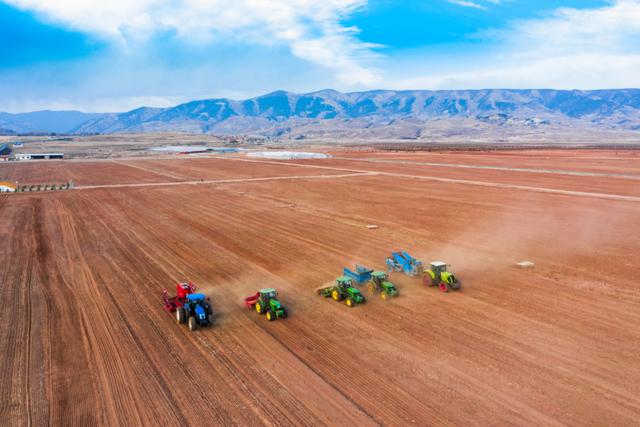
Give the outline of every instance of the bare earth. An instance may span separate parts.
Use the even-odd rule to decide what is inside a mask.
[[[0,164],[0,178],[28,183],[75,181],[76,191],[0,196],[0,252],[4,265],[0,276],[0,322],[0,425],[135,425],[259,425],[379,424],[396,425],[633,425],[640,417],[640,156],[637,152],[593,150],[563,151],[389,153],[334,150],[332,160],[275,161],[230,157],[41,162]],[[385,255],[402,248],[425,261],[446,260],[463,283],[462,291],[445,294],[398,273],[391,275],[402,295],[388,302],[370,295],[367,304],[353,308],[317,296],[312,290],[340,275],[342,267],[359,263],[383,270]],[[161,290],[188,279],[211,297],[219,316],[215,327],[191,332],[161,309]],[[243,307],[242,298],[267,285],[277,288],[291,316],[271,323]],[[536,263],[534,270],[519,270],[513,265],[526,259]]]

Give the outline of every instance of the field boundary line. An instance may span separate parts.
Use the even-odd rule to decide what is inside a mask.
[[[580,171],[556,169],[532,168],[525,168],[501,166],[466,164],[445,163],[414,161],[410,161],[386,159],[370,159],[342,157],[332,157],[334,159],[361,162],[380,163],[408,165],[443,167],[451,167],[465,169],[494,170],[499,171],[506,171],[527,173],[548,174],[568,175],[573,176],[598,177],[618,178],[625,179],[640,180],[640,175],[599,172]]]
[[[152,168],[148,168],[129,162],[117,160],[112,160],[113,163],[132,168],[140,170],[160,176],[167,178],[171,178],[181,180],[187,179],[187,177],[164,172],[157,171]]]
[[[202,180],[169,182],[147,183],[113,184],[75,186],[75,190],[114,188],[157,187],[164,186],[195,185],[205,185],[226,184],[248,182],[275,181],[280,180],[315,179],[328,179],[347,178],[352,177],[378,175],[378,172],[372,172],[363,171],[355,173],[326,175],[298,175],[275,177],[243,178],[235,179],[211,180]]]

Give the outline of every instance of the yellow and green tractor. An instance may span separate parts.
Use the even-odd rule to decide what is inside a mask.
[[[335,301],[340,301],[344,300],[346,305],[349,307],[353,307],[354,305],[364,303],[366,300],[360,291],[360,290],[354,287],[352,279],[349,277],[343,276],[336,279],[335,284],[317,289],[318,294],[325,297],[330,297]]]
[[[387,273],[380,271],[375,271],[371,273],[371,277],[368,286],[369,291],[372,293],[379,293],[382,300],[384,300],[388,297],[397,297],[399,293],[397,289],[394,284],[389,281],[389,277]]]
[[[452,289],[456,290],[460,289],[460,283],[452,273],[447,270],[448,264],[440,261],[435,261],[430,263],[430,268],[423,271],[423,284],[430,286],[438,286],[442,292],[447,292]]]

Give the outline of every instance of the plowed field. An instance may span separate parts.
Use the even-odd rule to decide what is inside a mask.
[[[463,153],[423,154],[340,152],[333,159],[280,162],[239,157],[166,160],[71,161],[0,164],[0,178],[35,183],[75,181],[75,191],[0,195],[0,300],[0,425],[322,425],[633,425],[640,417],[640,157],[626,152],[553,150],[502,154]],[[352,308],[318,296],[313,290],[340,275],[342,268],[357,263],[383,270],[386,255],[400,248],[425,261],[446,260],[462,283],[462,290],[445,294],[410,277],[391,273],[401,296],[386,302],[364,290],[368,303]],[[191,332],[161,308],[161,290],[190,279],[209,296],[218,315],[214,327]],[[291,316],[272,323],[243,307],[242,298],[263,287],[276,287]],[[516,269],[515,262],[533,260],[535,269]]]

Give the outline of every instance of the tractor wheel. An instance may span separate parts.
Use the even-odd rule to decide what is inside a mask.
[[[184,308],[181,307],[176,309],[176,320],[178,324],[182,324],[185,323],[185,313]]]
[[[354,303],[352,299],[349,297],[347,297],[345,301],[346,305],[349,307],[353,307]]]
[[[374,293],[376,289],[375,285],[373,283],[369,283],[368,286],[368,288],[369,292]]]
[[[335,301],[339,301],[343,298],[342,297],[339,291],[335,289],[332,292],[332,299]]]
[[[211,314],[207,316],[208,324],[211,325],[213,324],[214,319],[213,314],[212,316]]]
[[[261,304],[258,302],[256,302],[255,307],[257,313],[261,315],[264,313]]]
[[[276,316],[275,313],[272,312],[274,311],[268,310],[266,312],[266,317],[268,321],[271,321],[276,320]]]
[[[195,331],[197,327],[197,322],[195,317],[191,316],[188,320],[188,326],[190,331]]]
[[[423,284],[427,286],[434,286],[433,280],[429,274],[425,274],[423,277]]]
[[[449,284],[445,283],[446,282],[441,282],[439,286],[441,292],[447,293],[450,289]]]
[[[382,300],[386,300],[388,295],[387,295],[386,291],[383,290],[380,294],[380,296]]]
[[[287,318],[288,314],[285,308],[282,308],[282,316],[283,320],[285,318]]]

